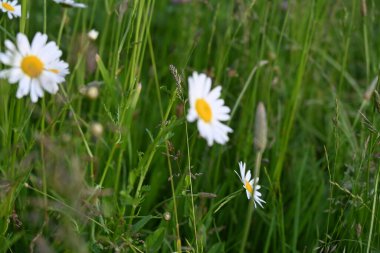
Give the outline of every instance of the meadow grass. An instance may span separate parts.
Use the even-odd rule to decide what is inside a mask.
[[[4,52],[4,39],[14,40],[19,31],[32,38],[37,31],[45,33],[60,46],[70,67],[70,73],[56,95],[47,94],[37,103],[31,103],[30,98],[16,99],[17,85],[9,85],[5,79],[0,82],[0,252],[271,252],[380,252],[379,195],[379,124],[380,96],[378,92],[380,41],[379,33],[380,7],[376,0],[249,1],[245,0],[226,1],[116,0],[83,0],[89,7],[85,9],[64,9],[50,0],[22,0],[22,18],[10,20],[4,15],[0,16],[0,51]],[[228,125],[234,130],[227,144],[209,146],[199,134],[196,124],[187,122],[186,115],[189,107],[187,78],[194,71],[206,73],[213,79],[213,86],[222,85],[222,96],[232,111]],[[253,206],[234,171],[238,171],[238,161],[245,161],[249,170],[260,176],[261,192],[266,203],[263,208]],[[256,110],[260,101],[265,105],[268,124],[268,137],[265,151],[254,147]],[[86,33],[95,28],[100,34],[96,41],[89,40]],[[86,92],[91,85],[99,90],[99,97],[92,98]]]

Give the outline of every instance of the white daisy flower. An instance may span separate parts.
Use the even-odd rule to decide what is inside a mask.
[[[65,7],[83,8],[87,8],[87,5],[86,5],[82,3],[77,3],[73,0],[53,0],[55,3],[60,4]]]
[[[253,179],[251,179],[251,172],[249,169],[246,174],[246,164],[242,162],[239,162],[240,175],[235,171],[239,178],[243,184],[243,186],[246,190],[247,198],[250,199],[254,193],[254,197],[253,199],[255,207],[256,209],[256,204],[257,204],[261,207],[263,207],[262,203],[266,203],[265,201],[261,199],[262,194],[259,191],[261,187],[262,186],[258,185],[259,178]],[[254,188],[255,185],[255,190]]]
[[[197,120],[197,125],[201,136],[206,139],[209,146],[213,145],[214,141],[220,144],[225,144],[230,138],[226,135],[234,131],[226,125],[221,123],[221,121],[226,121],[230,119],[230,108],[224,105],[224,100],[220,99],[221,91],[221,86],[218,86],[211,90],[211,79],[204,74],[199,74],[195,71],[192,76],[188,78],[189,86],[189,96],[190,108],[186,119],[190,122]]]
[[[7,13],[9,19],[13,19],[13,17],[20,17],[21,15],[21,5],[18,5],[18,1],[16,0],[10,1],[12,0],[1,0],[0,3],[0,10],[1,8],[2,12]]]
[[[30,44],[25,34],[19,33],[15,44],[8,40],[5,41],[6,52],[4,53],[0,52],[0,62],[5,65],[10,66],[10,68],[0,71],[0,78],[8,79],[9,84],[19,83],[16,97],[19,98],[23,97],[29,94],[33,103],[37,102],[39,97],[43,97],[44,90],[54,95],[59,89],[58,84],[65,81],[65,77],[69,72],[67,63],[60,60],[62,53],[57,46],[55,42],[47,42],[48,37],[45,34],[37,33]]]

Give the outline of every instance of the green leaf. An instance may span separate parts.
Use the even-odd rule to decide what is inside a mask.
[[[165,229],[164,227],[160,227],[152,234],[147,237],[145,242],[146,248],[146,252],[158,252],[162,245],[164,239],[165,233]]]
[[[210,248],[211,249],[207,252],[210,253],[221,253],[225,252],[224,249],[224,243],[219,242],[215,244]]]
[[[134,224],[132,228],[132,232],[135,233],[141,230],[153,217],[152,215],[148,215],[150,216],[146,216],[141,219],[141,220]]]
[[[112,80],[109,72],[106,68],[100,56],[98,55],[96,55],[96,60],[98,67],[105,82],[109,87],[112,83]]]

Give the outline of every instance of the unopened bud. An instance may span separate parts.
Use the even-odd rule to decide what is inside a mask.
[[[97,99],[99,95],[99,88],[96,86],[92,86],[88,87],[88,88],[86,92],[87,97],[93,100]]]
[[[360,237],[362,234],[362,228],[361,224],[357,224],[356,227],[356,231],[357,237]]]
[[[167,221],[169,221],[171,219],[171,215],[170,212],[166,212],[163,214],[163,218]]]
[[[267,119],[266,112],[264,104],[261,101],[258,105],[256,113],[255,125],[254,136],[254,146],[257,151],[261,151],[262,153],[265,149],[267,144],[267,131],[268,133]]]
[[[91,124],[90,129],[91,133],[94,137],[99,138],[103,135],[104,130],[103,125],[97,122],[95,122]]]
[[[365,16],[363,17],[367,16],[367,5],[366,0],[362,0],[361,3],[361,12],[362,16]]]
[[[90,39],[94,41],[98,38],[99,32],[93,29],[92,30],[87,33],[89,34],[87,34]]]

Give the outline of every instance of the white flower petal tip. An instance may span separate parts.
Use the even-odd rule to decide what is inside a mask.
[[[65,76],[69,73],[68,64],[60,59],[62,53],[57,46],[55,42],[47,42],[47,35],[39,33],[36,33],[31,44],[29,42],[27,38],[24,34],[20,33],[17,36],[17,43],[15,44],[7,40],[5,43],[7,49],[5,53],[0,53],[0,62],[10,68],[0,71],[0,78],[7,79],[10,84],[18,83],[18,89],[16,95],[17,98],[21,98],[29,94],[32,102],[37,102],[39,98],[43,97],[45,91],[54,95],[59,89],[58,83],[59,84],[65,81]]]
[[[73,0],[53,0],[54,2],[63,6],[63,7],[80,8],[87,8],[87,5],[86,5],[82,3],[77,3]]]
[[[239,164],[240,176],[235,170],[235,172],[238,176],[240,180],[243,184],[243,188],[246,190],[246,194],[248,199],[254,201],[254,205],[256,209],[258,204],[261,208],[263,208],[263,204],[267,203],[262,199],[261,198],[262,194],[259,191],[261,187],[262,186],[258,185],[259,178],[253,179],[251,179],[251,172],[249,169],[246,173],[246,165],[245,163],[240,161]]]
[[[0,3],[0,10],[4,13],[6,13],[9,19],[13,19],[15,17],[21,17],[21,5],[18,5],[18,1],[16,0],[1,0]]]
[[[222,145],[225,144],[229,141],[228,133],[234,132],[231,128],[220,122],[230,120],[230,114],[229,116],[230,109],[224,105],[224,100],[220,99],[221,91],[221,87],[218,86],[211,90],[212,83],[211,79],[202,73],[193,72],[192,76],[188,77],[189,91],[189,96],[190,108],[188,112],[187,119],[189,122],[193,122],[197,120],[197,124],[200,136],[206,139],[208,146],[212,146],[215,142]]]

